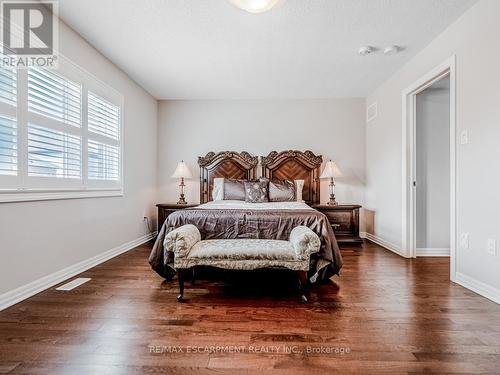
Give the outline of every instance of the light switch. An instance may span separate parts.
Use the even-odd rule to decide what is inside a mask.
[[[497,252],[496,239],[488,239],[488,253],[495,256],[497,255]]]
[[[460,134],[460,141],[461,145],[465,145],[469,143],[469,135],[468,130],[462,130]]]
[[[462,233],[461,236],[461,247],[464,249],[469,249],[469,234],[467,233]]]

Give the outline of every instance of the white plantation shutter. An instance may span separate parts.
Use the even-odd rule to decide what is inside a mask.
[[[88,127],[89,131],[118,140],[120,135],[120,107],[108,102],[89,91],[88,96]]]
[[[3,116],[0,115],[0,175],[17,175],[17,123],[15,119]]]
[[[39,68],[15,69],[0,68],[0,202],[81,197],[110,196],[121,195],[123,186],[121,145],[123,141],[122,125],[123,96],[65,58],[61,56],[57,70]]]
[[[17,71],[14,69],[4,68],[0,68],[0,176],[17,176],[18,172],[18,129],[16,117],[17,109]],[[0,181],[2,188],[4,181]],[[13,183],[11,179],[9,183]]]
[[[17,73],[15,69],[0,68],[0,102],[15,106],[17,101]]]
[[[40,69],[32,68],[28,70],[28,111],[57,120],[70,125],[81,126],[81,86],[73,82],[59,74],[45,69]]]
[[[34,189],[56,189],[70,187],[76,189],[84,187],[82,161],[82,114],[83,110],[82,99],[82,84],[65,77],[64,72],[37,68],[28,68],[26,79],[27,101],[26,125],[27,131],[27,155],[25,177],[25,188]]]
[[[79,137],[33,124],[28,124],[28,176],[71,178],[81,178],[81,140]]]
[[[88,175],[89,179],[113,180],[118,181],[120,177],[120,161],[119,148],[114,146],[90,140],[88,142]]]
[[[91,180],[97,180],[120,181],[121,159],[120,145],[119,141],[121,137],[121,108],[90,91],[88,93],[88,132],[89,136],[88,145],[88,178]]]

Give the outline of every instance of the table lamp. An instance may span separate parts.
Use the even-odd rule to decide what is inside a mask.
[[[329,160],[326,164],[324,169],[320,177],[321,179],[330,178],[329,190],[330,196],[329,201],[326,203],[329,205],[338,205],[338,204],[335,198],[335,182],[334,178],[343,176],[337,164],[333,160]]]
[[[180,178],[181,180],[179,187],[180,189],[180,195],[179,200],[176,204],[184,205],[188,203],[185,199],[184,190],[185,186],[184,179],[187,178],[192,178],[192,175],[190,171],[184,161],[180,161],[171,177],[174,178]]]

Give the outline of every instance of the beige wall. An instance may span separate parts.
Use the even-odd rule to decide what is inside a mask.
[[[495,238],[500,242],[500,226],[497,217],[500,208],[498,166],[500,151],[498,144],[500,137],[500,69],[500,52],[498,48],[500,1],[492,0],[481,0],[392,77],[367,98],[367,104],[378,101],[378,117],[367,125],[367,151],[366,155],[367,183],[365,195],[367,205],[374,213],[373,234],[398,246],[402,245],[402,129],[402,91],[422,76],[451,56],[456,54],[456,85],[457,89],[456,106],[457,137],[464,128],[470,130],[470,145],[457,145],[457,238],[462,232],[470,234],[470,250],[457,248],[457,271],[463,283],[474,284],[476,290],[487,290],[490,295],[496,295],[500,302],[500,256],[493,256],[487,253],[487,238]]]
[[[0,271],[0,294],[21,286],[142,236],[149,232],[142,220],[143,214],[155,215],[154,204],[156,200],[156,171],[157,101],[136,84],[114,65],[65,25],[60,24],[60,51],[67,57],[124,95],[124,197],[59,200],[0,204],[0,250],[1,254]]]
[[[337,200],[346,203],[363,203],[364,167],[365,161],[364,150],[365,124],[364,99],[329,99],[327,100],[240,100],[200,101],[161,101],[159,105],[159,155],[158,166],[159,200],[164,201],[176,201],[178,194],[178,181],[170,178],[178,161],[182,159],[186,162],[194,175],[194,179],[187,181],[187,199],[191,202],[199,202],[199,168],[197,164],[197,157],[211,151],[233,150],[238,151],[245,150],[256,155],[265,155],[274,150],[280,151],[289,149],[310,150],[323,156],[324,162],[331,158],[337,161],[345,176],[337,182]],[[327,181],[323,181],[321,189],[322,203],[327,200]]]
[[[123,94],[125,98],[124,127],[124,197],[0,204],[0,235],[1,241],[0,294],[91,257],[145,234],[148,230],[142,221],[143,214],[155,215],[154,202],[177,200],[177,182],[170,177],[178,160],[185,159],[196,178],[188,182],[187,199],[192,202],[199,201],[197,157],[213,150],[246,150],[257,155],[266,155],[270,150],[308,149],[338,162],[345,176],[338,184],[337,196],[340,203],[361,203],[370,209],[368,231],[397,246],[402,244],[401,176],[401,92],[417,79],[454,54],[457,58],[457,130],[470,129],[471,144],[457,147],[457,236],[462,232],[470,233],[470,250],[457,249],[457,272],[475,285],[497,293],[500,288],[500,258],[488,254],[486,250],[487,237],[500,240],[500,226],[495,218],[500,209],[497,174],[500,149],[496,143],[500,136],[500,95],[500,55],[498,48],[500,1],[482,0],[366,99],[366,105],[378,101],[378,117],[365,127],[365,99],[205,101],[163,101],[159,103],[65,25],[61,25],[60,45],[63,54]],[[327,200],[327,181],[322,182],[322,202]]]

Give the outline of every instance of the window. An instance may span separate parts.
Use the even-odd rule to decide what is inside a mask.
[[[17,127],[15,118],[0,116],[0,175],[17,175]]]
[[[120,126],[120,108],[93,93],[89,91],[88,96],[88,128],[89,132],[88,153],[88,175],[89,179],[118,181],[120,176],[120,152],[119,148]]]
[[[81,157],[82,153],[82,84],[76,83],[57,72],[39,68],[30,68],[27,72],[27,177],[28,186],[36,188],[54,188],[69,187],[78,188],[82,179]]]
[[[17,73],[14,69],[0,68],[0,102],[5,103],[12,106],[16,106],[17,98]]]
[[[18,140],[18,136],[16,116],[17,110],[17,72],[13,69],[0,68],[0,176],[17,176],[18,164],[17,150]]]
[[[89,179],[118,180],[119,178],[119,151],[118,147],[102,143],[89,140],[88,149],[89,147],[88,156],[89,154],[88,163],[88,171]]]
[[[67,178],[81,178],[81,138],[62,132],[56,131],[30,123],[28,126],[28,176],[52,177]]]
[[[62,57],[57,71],[40,68],[18,69],[20,70],[0,68],[0,201],[11,201],[95,196],[120,195],[122,190],[121,157],[122,128],[121,121],[123,96]]]
[[[110,103],[99,97],[91,92],[88,93],[88,127],[91,132],[109,137],[118,141],[120,132],[120,111],[119,107]]]
[[[28,69],[28,111],[34,113],[71,125],[81,127],[81,86],[67,79],[60,75],[45,69],[33,69]]]

